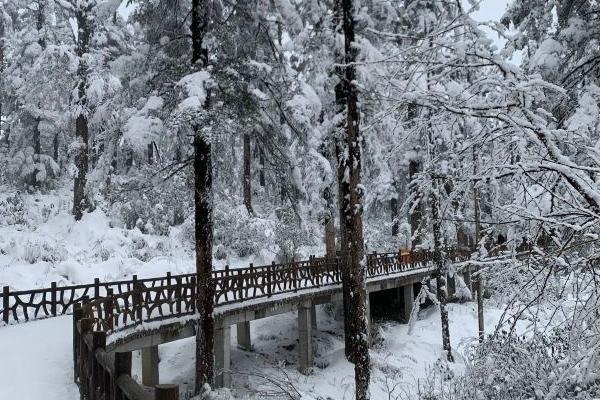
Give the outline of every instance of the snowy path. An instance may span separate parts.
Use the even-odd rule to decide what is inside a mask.
[[[332,319],[319,308],[319,329],[315,332],[316,366],[313,376],[307,377],[297,372],[297,330],[296,313],[284,314],[256,321],[252,325],[254,352],[247,352],[235,349],[235,332],[232,338],[232,364],[235,388],[232,393],[237,398],[256,398],[256,392],[272,389],[260,375],[283,378],[283,371],[295,387],[309,399],[329,398],[336,399],[353,399],[353,367],[343,357],[343,336],[339,322]],[[78,389],[72,381],[72,350],[71,317],[65,316],[0,328],[0,399],[39,400],[79,400]],[[374,399],[388,398],[388,381],[401,383],[398,389],[414,392],[418,382],[424,379],[441,354],[440,314],[434,307],[422,311],[413,333],[409,335],[407,325],[390,322],[377,323],[378,338],[371,352],[373,366],[371,392]],[[160,368],[161,382],[179,383],[184,393],[192,389],[194,366],[194,338],[182,340],[160,346]],[[476,304],[472,303],[449,305],[452,344],[458,361],[451,368],[458,373],[464,369],[464,356],[470,344],[476,342],[477,326]],[[491,331],[501,311],[489,307],[486,311],[486,330]],[[139,352],[134,352],[133,374],[138,380],[141,375],[141,364]]]
[[[71,316],[65,316],[0,328],[0,399],[39,400],[72,400],[79,399],[79,393],[77,387],[73,382]]]

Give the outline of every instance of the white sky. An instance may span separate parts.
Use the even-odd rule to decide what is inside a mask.
[[[513,0],[484,0],[480,2],[479,10],[473,13],[473,18],[480,22],[499,21],[509,5]],[[503,48],[506,41],[503,39],[498,37],[498,34],[490,29],[484,28],[483,30],[487,32],[489,37],[494,41],[499,50]],[[520,65],[522,60],[522,56],[520,52],[516,51],[510,61],[511,62],[516,65]],[[463,0],[464,4],[468,1]],[[467,3],[465,7],[469,7]]]

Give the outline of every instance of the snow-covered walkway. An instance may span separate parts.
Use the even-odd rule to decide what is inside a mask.
[[[14,325],[0,328],[0,400],[72,400],[79,399],[78,388],[73,382],[72,343],[72,334],[70,330],[73,321],[70,316],[59,317],[31,322],[26,324]]]
[[[255,394],[270,389],[266,377],[286,378],[307,399],[329,398],[338,399],[349,399],[353,397],[353,367],[343,357],[343,336],[339,322],[333,320],[319,308],[319,329],[315,333],[316,357],[314,374],[308,377],[297,372],[297,331],[296,313],[284,314],[253,322],[252,329],[254,352],[247,352],[236,349],[232,350],[232,365],[235,389],[231,392],[235,398],[256,398]],[[0,399],[37,400],[79,400],[78,390],[72,379],[72,349],[71,316],[64,316],[0,328]],[[376,324],[377,338],[371,353],[373,367],[371,390],[373,399],[387,398],[391,384],[401,383],[396,390],[414,392],[418,384],[423,381],[442,353],[439,311],[434,307],[421,311],[420,319],[416,321],[413,333],[409,334],[407,325],[393,322],[380,322]],[[190,338],[160,346],[160,369],[161,381],[179,384],[185,395],[192,389],[195,339]],[[476,304],[472,303],[449,305],[451,339],[457,362],[450,367],[458,374],[464,369],[465,355],[470,344],[476,342],[477,328]],[[486,330],[491,331],[500,314],[499,310],[489,307],[486,311]],[[141,375],[140,352],[134,352],[133,375],[137,380]]]

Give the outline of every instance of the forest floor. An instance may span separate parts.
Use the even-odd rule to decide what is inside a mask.
[[[0,186],[0,287],[7,285],[13,290],[22,290],[49,287],[51,282],[57,282],[58,286],[90,283],[96,278],[105,281],[129,279],[136,273],[140,278],[165,275],[167,271],[176,274],[194,272],[195,266],[193,251],[193,226],[189,220],[179,226],[171,228],[168,237],[143,233],[138,228],[126,229],[117,216],[110,216],[110,211],[99,208],[84,215],[83,220],[75,224],[70,211],[72,194],[68,187],[45,194],[17,194],[11,187]],[[214,260],[215,268],[220,269],[227,265],[233,267],[246,267],[251,263],[258,266],[270,264],[275,255],[268,251],[262,251],[259,255],[244,257],[230,256],[223,260]],[[300,249],[300,254],[306,258],[316,250],[312,249]]]

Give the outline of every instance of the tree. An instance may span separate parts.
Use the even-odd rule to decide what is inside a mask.
[[[88,63],[90,38],[92,34],[92,12],[93,8],[96,4],[94,0],[87,1],[78,1],[73,4],[77,24],[76,47],[76,54],[78,58],[77,83],[77,97],[75,100],[75,115],[76,119],[75,124],[75,137],[76,141],[75,156],[75,164],[77,169],[77,173],[74,180],[73,213],[75,220],[81,220],[84,211],[89,207],[86,190],[89,156],[88,99],[87,97],[89,64]]]
[[[197,288],[196,308],[199,314],[198,326],[196,338],[196,393],[200,393],[204,384],[214,382],[214,322],[213,317],[215,285],[212,276],[213,219],[212,152],[210,126],[202,125],[200,120],[194,124],[194,167],[195,241]],[[205,41],[211,21],[213,4],[210,0],[192,0],[191,13],[192,53],[190,69],[200,71],[195,73],[197,78],[201,78],[200,85],[204,86],[206,70],[208,63],[208,51]],[[205,95],[202,106],[205,112],[210,106],[210,90]]]
[[[362,217],[361,157],[361,148],[363,141],[360,130],[360,112],[358,106],[358,92],[354,63],[357,57],[355,43],[355,9],[353,0],[337,0],[336,7],[340,34],[344,37],[344,46],[340,61],[343,66],[341,86],[345,103],[345,116],[344,131],[338,141],[338,166],[340,210],[340,220],[343,220],[342,257],[345,267],[342,276],[342,284],[347,288],[343,294],[351,296],[347,300],[349,315],[346,319],[349,324],[350,342],[350,358],[355,366],[356,400],[369,399],[370,361],[368,346],[368,328],[366,318],[366,298],[367,294],[365,285],[366,263],[363,234]]]

